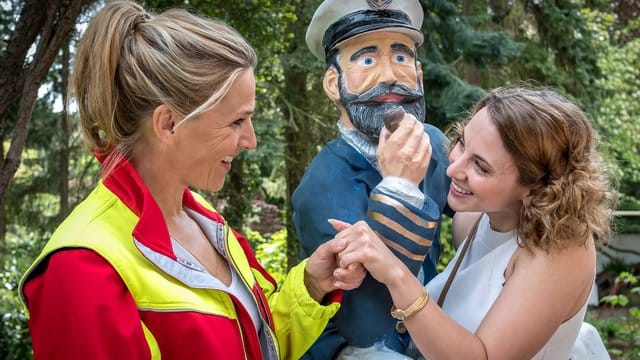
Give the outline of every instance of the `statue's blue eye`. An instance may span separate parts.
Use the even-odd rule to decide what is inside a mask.
[[[403,63],[406,62],[406,56],[403,54],[397,54],[395,57],[395,61],[399,63]]]
[[[374,59],[371,57],[364,57],[362,61],[363,65],[367,65],[367,66],[375,64],[374,63]]]

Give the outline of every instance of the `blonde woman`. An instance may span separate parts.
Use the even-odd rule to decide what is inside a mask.
[[[257,146],[251,118],[255,108],[255,50],[234,30],[222,22],[204,18],[176,9],[155,16],[131,1],[109,2],[92,20],[78,46],[73,79],[82,129],[88,146],[104,164],[103,180],[58,228],[21,281],[21,293],[30,315],[29,323],[35,359],[296,359],[304,353],[339,308],[340,291],[358,286],[364,276],[363,268],[337,269],[334,254],[345,246],[339,240],[327,243],[291,271],[281,288],[277,288],[273,278],[259,265],[244,237],[229,227],[225,219],[190,188],[219,192],[236,156]]]

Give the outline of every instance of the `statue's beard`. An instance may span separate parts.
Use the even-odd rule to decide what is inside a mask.
[[[340,99],[354,127],[371,139],[371,141],[377,144],[380,132],[384,124],[382,114],[401,105],[405,112],[412,114],[419,121],[424,122],[425,114],[425,109],[424,94],[420,83],[415,90],[404,85],[396,84],[392,85],[380,84],[359,95],[348,92],[343,85],[343,81],[341,78],[339,82]],[[375,102],[375,98],[388,94],[403,96],[401,102]]]

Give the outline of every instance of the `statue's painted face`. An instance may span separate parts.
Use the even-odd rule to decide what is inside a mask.
[[[338,84],[340,95],[340,100],[346,111],[354,127],[368,136],[376,143],[383,124],[382,113],[402,105],[405,111],[413,115],[420,121],[424,121],[425,109],[424,94],[421,82],[422,75],[415,53],[415,45],[411,38],[401,33],[386,31],[374,31],[348,40],[339,46],[339,79]]]

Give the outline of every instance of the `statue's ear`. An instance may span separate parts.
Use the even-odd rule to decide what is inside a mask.
[[[337,69],[333,66],[330,66],[328,70],[325,73],[323,80],[323,85],[325,93],[332,102],[336,103],[340,100],[339,89],[339,84],[338,86],[339,77]]]
[[[420,61],[416,61],[417,75],[417,79],[419,82],[423,82],[423,73],[421,63]]]

